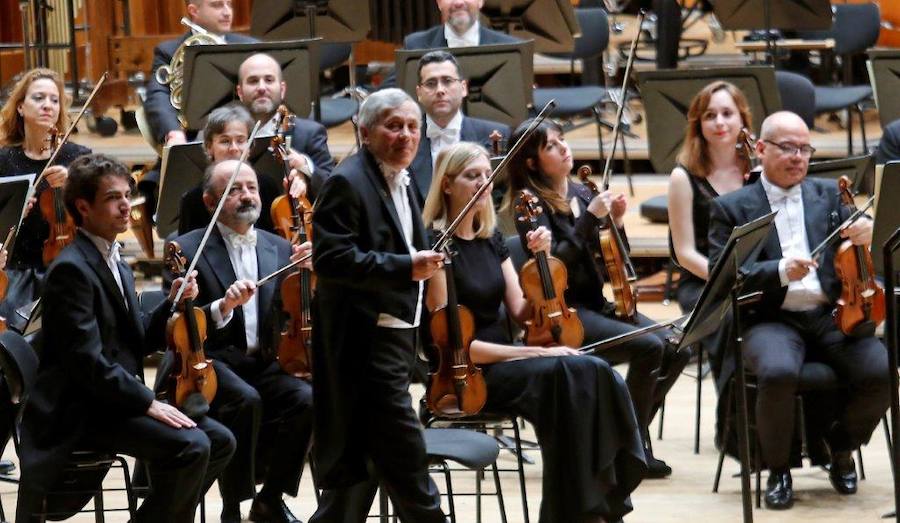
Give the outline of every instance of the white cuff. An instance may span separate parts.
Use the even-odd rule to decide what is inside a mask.
[[[224,298],[221,298],[211,303],[210,308],[210,315],[215,325],[216,329],[222,329],[229,323],[233,316],[233,309],[225,316],[223,318],[221,311],[220,306]]]
[[[779,260],[778,268],[778,272],[780,281],[782,287],[787,286],[789,283],[786,267],[787,259],[783,258]]]

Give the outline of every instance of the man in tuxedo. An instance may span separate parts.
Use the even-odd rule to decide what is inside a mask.
[[[892,122],[885,127],[884,131],[875,154],[877,164],[883,164],[892,161],[900,160],[900,119]]]
[[[137,513],[136,522],[193,522],[197,502],[229,461],[236,445],[229,430],[206,416],[193,421],[175,407],[156,400],[153,391],[143,383],[142,358],[162,343],[174,296],[185,279],[174,280],[167,298],[148,315],[142,312],[136,296],[132,271],[120,258],[116,236],[128,229],[132,183],[129,170],[116,160],[98,153],[80,157],[70,164],[65,193],[65,206],[80,229],[73,243],[60,254],[48,270],[42,300],[44,326],[40,366],[21,421],[21,454],[22,472],[16,521],[32,521],[42,509],[42,501],[48,491],[57,489],[70,453],[76,450],[126,454],[146,462],[153,487]],[[194,297],[198,289],[192,279],[183,296]]]
[[[442,24],[423,31],[413,33],[404,38],[404,49],[421,49],[466,47],[495,44],[516,43],[520,40],[507,34],[483,27],[479,20],[480,10],[485,0],[436,0],[438,8],[441,14]]]
[[[372,94],[361,105],[358,122],[362,149],[342,162],[323,186],[314,215],[314,265],[317,277],[313,348],[314,400],[328,407],[315,410],[316,445],[314,449],[320,487],[325,489],[313,522],[363,521],[369,509],[379,481],[388,494],[401,520],[420,523],[443,522],[439,494],[427,471],[427,462],[422,430],[411,404],[408,388],[415,359],[416,332],[421,319],[424,282],[442,266],[443,255],[427,249],[421,212],[409,183],[407,168],[416,154],[420,136],[421,111],[416,103],[400,89],[385,89]]]
[[[762,300],[742,316],[744,357],[748,371],[757,376],[756,422],[763,460],[770,470],[765,497],[768,508],[787,509],[794,503],[789,461],[795,420],[794,402],[800,370],[805,361],[819,361],[830,365],[846,385],[834,424],[826,428],[825,440],[831,455],[830,481],[839,494],[854,494],[858,486],[851,452],[868,439],[889,404],[889,376],[886,349],[871,333],[850,337],[838,330],[831,315],[842,288],[835,274],[834,259],[839,242],[825,249],[817,260],[810,259],[810,252],[841,224],[846,216],[835,181],[805,178],[812,149],[808,129],[802,119],[794,113],[778,112],[765,119],[756,149],[764,168],[760,181],[714,200],[711,207],[710,242],[710,268],[716,263],[733,228],[776,210],[775,231],[767,238],[757,260],[745,268],[743,292],[763,291]],[[863,217],[839,233],[857,245],[869,246],[872,236],[872,221]]]
[[[444,148],[462,141],[476,142],[491,150],[491,132],[498,131],[503,138],[508,139],[510,135],[510,127],[501,123],[465,116],[461,109],[462,101],[468,94],[466,81],[455,57],[450,53],[443,51],[432,51],[422,56],[418,64],[418,76],[419,80],[416,90],[418,100],[425,114],[425,120],[417,154],[410,167],[420,204],[424,202],[429,190],[437,154]]]
[[[210,414],[232,430],[237,440],[235,457],[218,480],[223,501],[222,521],[237,522],[241,519],[239,503],[243,500],[253,499],[249,515],[251,521],[282,522],[298,521],[283,502],[282,494],[297,495],[304,460],[310,444],[312,425],[312,392],[310,383],[283,371],[277,360],[277,339],[273,333],[281,331],[280,306],[276,300],[280,280],[256,289],[256,281],[308,253],[312,246],[308,243],[293,249],[286,240],[253,226],[262,211],[256,175],[249,165],[243,164],[225,200],[222,210],[197,264],[199,292],[198,304],[208,304],[211,319],[204,351],[212,358],[218,381],[217,394],[210,406]],[[209,166],[204,176],[203,200],[210,212],[215,209],[239,161],[228,160]],[[205,229],[198,229],[175,239],[190,262],[195,257]],[[262,478],[263,488],[256,494],[255,482]],[[171,279],[170,273],[166,278],[166,287]]]

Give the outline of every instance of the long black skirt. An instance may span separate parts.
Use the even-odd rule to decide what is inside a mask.
[[[633,509],[629,496],[643,478],[646,468],[640,432],[627,388],[620,375],[601,359],[585,356],[533,358],[484,366],[484,373],[488,388],[487,411],[515,414],[523,417],[534,425],[543,457],[543,497],[540,513],[540,523],[573,523],[585,520],[590,515],[601,515],[609,521],[616,521]]]

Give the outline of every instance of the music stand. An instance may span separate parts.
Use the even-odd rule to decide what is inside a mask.
[[[313,112],[314,101],[318,96],[319,86],[318,63],[319,39],[294,41],[188,46],[185,53],[183,110],[189,129],[201,129],[207,116],[212,110],[236,99],[236,88],[238,81],[238,70],[242,62],[252,54],[265,53],[273,57],[282,68],[282,76],[287,85],[287,91],[283,103],[295,114],[305,117]],[[195,79],[200,88],[191,89]]]
[[[874,215],[873,238],[871,244],[873,264],[878,275],[886,276],[883,263],[883,245],[900,223],[900,207],[897,203],[898,188],[900,183],[900,161],[892,161],[884,165],[881,177],[878,184],[876,205]]]
[[[209,163],[201,142],[194,142],[169,147],[164,149],[160,173],[160,181],[159,200],[156,212],[156,223],[158,235],[163,238],[178,230],[181,202],[183,195],[201,184],[204,172]],[[248,156],[248,162],[257,174],[260,192],[263,202],[269,201],[282,192],[282,168],[268,151],[271,136],[257,137]],[[263,228],[264,223],[271,223],[267,207],[260,217],[258,225]],[[277,179],[270,174],[277,173]]]
[[[741,486],[743,517],[744,522],[752,522],[752,508],[750,482],[750,469],[747,404],[741,342],[740,304],[743,281],[741,268],[755,260],[767,236],[774,232],[774,211],[748,223],[734,228],[702,291],[698,302],[685,324],[678,348],[693,345],[717,331],[725,322],[727,314],[731,313],[734,336],[735,396],[737,400],[738,442],[741,467]]]
[[[852,182],[851,186],[854,190],[858,190],[865,180],[869,179],[870,175],[874,176],[875,164],[874,156],[870,154],[861,156],[851,157],[833,160],[827,160],[810,163],[807,172],[808,176],[837,180],[842,176],[847,176]]]
[[[582,34],[571,0],[485,0],[481,9],[482,17],[488,20],[487,25],[493,28],[524,40],[535,40],[535,51],[543,53],[569,53],[574,49],[575,39]]]
[[[368,5],[361,7],[359,0],[256,0],[252,5],[250,34],[266,41],[277,40],[289,40],[299,38],[323,37],[327,42],[357,42],[366,38],[370,30],[370,10]]]
[[[782,108],[774,70],[771,66],[748,66],[739,68],[685,69],[674,69],[637,72],[639,90],[644,103],[646,117],[650,160],[656,172],[670,172],[674,167],[683,142],[687,120],[687,113],[692,99],[704,87],[715,80],[724,80],[732,83],[744,92],[754,118],[754,132],[757,133],[764,117]]]
[[[468,116],[497,121],[514,127],[527,118],[529,109],[533,104],[533,41],[515,43],[440,49],[453,54],[458,61],[464,77],[468,83],[468,95],[463,101],[462,111]],[[415,98],[418,81],[418,62],[421,56],[436,49],[408,50],[399,49],[395,53],[398,86]]]
[[[867,65],[882,129],[900,117],[900,97],[895,96],[900,90],[900,50],[873,50],[868,52],[869,59]]]

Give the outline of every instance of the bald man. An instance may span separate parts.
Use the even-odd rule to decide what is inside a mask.
[[[756,422],[763,460],[770,470],[765,497],[766,505],[772,509],[788,509],[794,504],[790,464],[795,420],[794,399],[803,362],[819,361],[832,367],[846,388],[837,393],[842,399],[834,404],[835,414],[824,431],[831,461],[830,480],[838,494],[855,494],[858,485],[851,451],[867,441],[889,404],[889,376],[886,349],[874,336],[874,325],[848,336],[837,328],[831,314],[842,289],[835,273],[834,260],[839,241],[824,250],[817,260],[811,259],[811,251],[839,226],[847,216],[835,181],[805,177],[813,149],[807,124],[793,112],[778,112],[765,119],[756,148],[764,169],[759,182],[715,199],[711,205],[710,240],[710,268],[718,260],[733,228],[776,210],[775,231],[767,238],[757,260],[745,268],[744,292],[762,291],[763,299],[742,315],[744,358],[748,371],[757,376]],[[872,236],[872,221],[865,216],[843,231],[840,236],[868,249]]]

